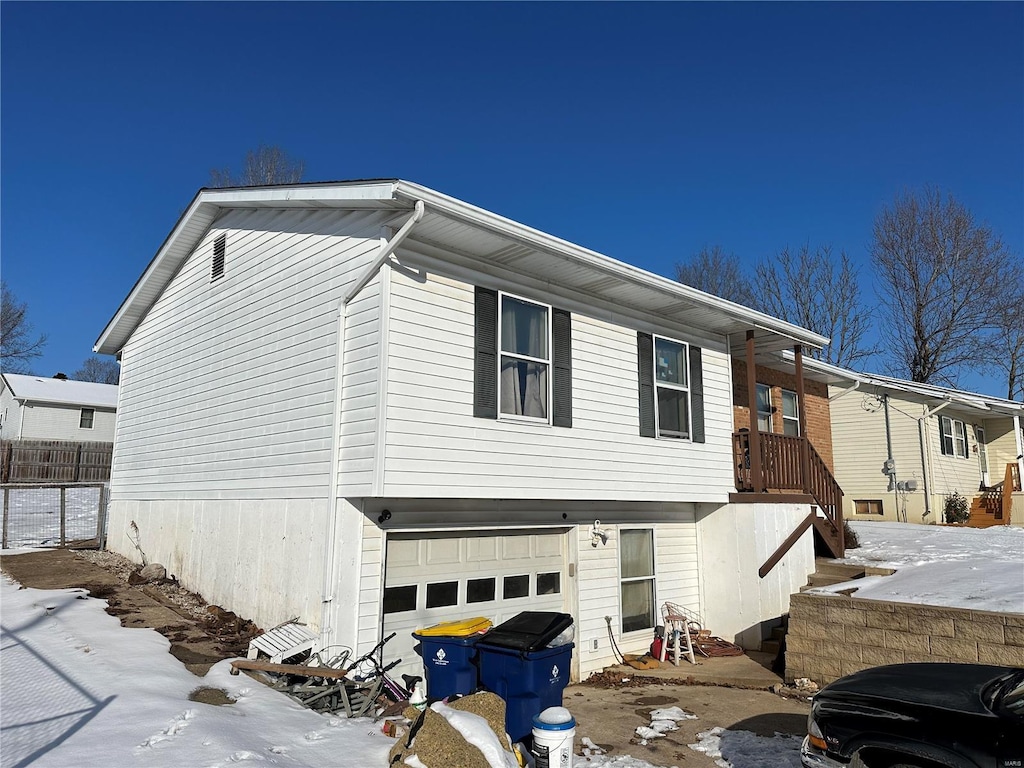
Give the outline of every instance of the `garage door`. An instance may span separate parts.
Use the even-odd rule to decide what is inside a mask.
[[[402,658],[394,673],[423,674],[421,659],[414,650],[415,642],[411,635],[415,630],[444,621],[483,616],[498,624],[525,610],[566,612],[566,530],[555,532],[482,532],[478,534],[456,536],[441,534],[388,534],[383,615],[385,635],[396,632],[396,636],[385,648],[385,663]]]

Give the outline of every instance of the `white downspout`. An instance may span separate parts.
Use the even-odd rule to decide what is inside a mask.
[[[861,382],[858,380],[854,382],[853,386],[843,390],[829,397],[828,400],[829,403],[833,402],[859,389]]]
[[[334,629],[332,625],[337,547],[339,474],[338,465],[340,454],[340,419],[342,404],[342,380],[344,360],[344,340],[347,322],[347,309],[350,302],[374,277],[388,259],[407,237],[415,224],[423,218],[425,207],[423,201],[416,201],[413,213],[391,240],[383,244],[380,251],[374,260],[342,298],[338,313],[338,325],[335,358],[334,406],[332,422],[331,476],[326,544],[321,603],[321,629],[320,636],[321,648],[329,646]]]
[[[930,416],[934,415],[952,403],[949,399],[930,410],[926,410],[921,417],[918,417],[919,439],[921,453],[925,506],[924,517],[928,516],[931,512],[930,485],[929,479],[930,475],[930,453],[927,449],[927,445],[925,435],[925,422]]]

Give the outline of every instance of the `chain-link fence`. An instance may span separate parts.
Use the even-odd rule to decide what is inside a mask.
[[[7,484],[1,486],[3,495],[2,548],[35,547],[99,547],[104,543],[108,490],[104,484],[44,485]]]

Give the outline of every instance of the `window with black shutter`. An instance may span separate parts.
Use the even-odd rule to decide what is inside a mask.
[[[475,345],[474,416],[482,418],[503,418],[572,427],[572,382],[571,315],[568,311],[502,292],[477,287],[475,295]]]
[[[702,367],[702,353],[699,347],[665,337],[639,332],[637,346],[638,356],[640,436],[690,440],[699,443],[705,442]]]

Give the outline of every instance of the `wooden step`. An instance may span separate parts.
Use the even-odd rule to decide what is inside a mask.
[[[842,577],[846,580],[863,577],[865,572],[864,566],[839,563],[829,559],[820,557],[815,559],[815,574]]]

